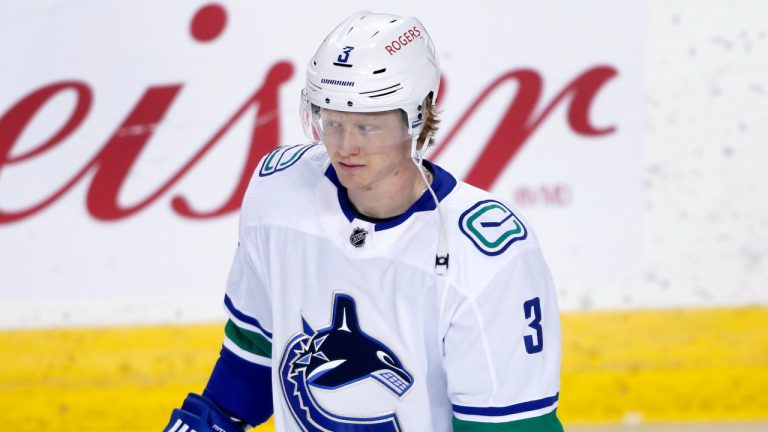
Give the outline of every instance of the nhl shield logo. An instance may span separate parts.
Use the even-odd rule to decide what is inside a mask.
[[[354,229],[352,234],[350,236],[350,243],[357,248],[360,248],[364,246],[368,232],[363,229],[358,227]]]

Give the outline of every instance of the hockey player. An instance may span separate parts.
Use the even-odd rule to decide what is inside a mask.
[[[225,304],[229,316],[220,357],[202,395],[190,394],[181,409],[174,410],[166,432],[238,431],[263,422],[273,415],[276,431],[562,431],[557,415],[561,353],[558,308],[553,283],[534,234],[527,223],[504,200],[462,182],[438,166],[422,159],[438,123],[435,111],[440,75],[434,45],[419,19],[359,11],[345,20],[325,39],[309,63],[302,99],[302,117],[308,136],[315,144],[280,147],[264,157],[254,174],[242,205],[238,246],[226,289]]]

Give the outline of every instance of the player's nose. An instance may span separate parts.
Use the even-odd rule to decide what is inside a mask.
[[[343,133],[339,134],[336,141],[337,152],[342,156],[353,156],[359,154],[360,150],[359,142],[354,134],[350,129],[346,129]]]

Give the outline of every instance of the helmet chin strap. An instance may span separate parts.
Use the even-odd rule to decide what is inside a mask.
[[[411,160],[414,163],[435,203],[439,221],[439,231],[435,262],[435,272],[439,275],[444,275],[449,266],[448,239],[445,228],[445,220],[442,213],[440,203],[426,175],[426,169],[422,163],[427,147],[428,137],[420,150],[418,147],[418,134],[412,137],[411,150]]]

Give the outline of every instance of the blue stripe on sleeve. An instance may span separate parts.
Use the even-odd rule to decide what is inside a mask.
[[[220,355],[205,389],[203,395],[250,425],[258,425],[269,419],[273,412],[271,377],[271,368],[251,363],[239,357],[223,346]]]
[[[532,411],[548,407],[558,401],[559,393],[551,397],[515,404],[504,407],[487,407],[483,408],[477,407],[470,407],[453,404],[453,411],[456,413],[470,415],[493,416],[502,416]]]
[[[265,335],[272,340],[272,333],[268,332],[259,322],[258,320],[243,313],[235,308],[231,300],[228,295],[225,295],[224,303],[227,308],[234,317],[243,322],[247,323],[256,327]]]

